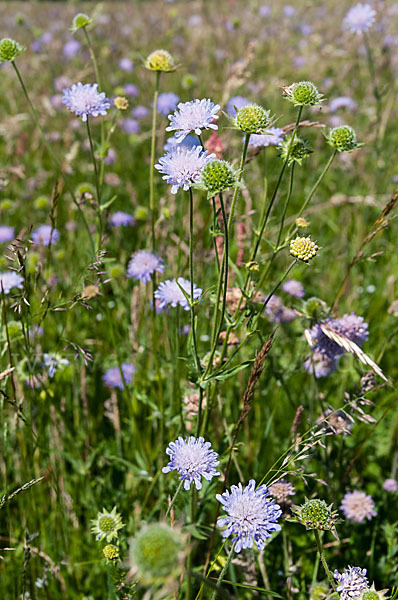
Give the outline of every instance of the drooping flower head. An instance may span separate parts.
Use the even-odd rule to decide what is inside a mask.
[[[343,28],[352,32],[358,35],[369,30],[375,21],[376,15],[376,11],[368,4],[359,3],[351,8],[346,15],[343,21]]]
[[[283,140],[285,133],[281,128],[273,127],[268,127],[263,134],[251,134],[249,141],[249,146],[257,148],[257,147],[280,146]]]
[[[187,190],[195,183],[199,180],[201,171],[206,164],[213,158],[215,158],[215,154],[208,154],[207,150],[203,151],[200,145],[189,148],[179,145],[174,149],[159,159],[159,163],[154,166],[159,172],[164,173],[163,179],[167,181],[167,183],[172,185],[171,191],[174,195],[180,188]]]
[[[243,549],[252,548],[254,543],[260,551],[264,549],[267,538],[271,537],[273,532],[281,530],[281,526],[277,522],[282,513],[279,505],[269,498],[269,491],[265,485],[261,485],[256,489],[256,480],[250,480],[248,485],[243,488],[242,484],[234,485],[221,495],[219,493],[216,497],[228,515],[218,519],[217,523],[219,527],[227,526],[222,535],[226,538],[233,536],[232,541],[236,542],[235,551],[239,552]]]
[[[302,81],[297,83],[294,83],[289,86],[282,87],[282,95],[296,106],[315,106],[321,103],[324,99],[313,82],[309,81]]]
[[[159,283],[159,286],[155,292],[155,298],[159,300],[159,307],[162,309],[170,305],[173,307],[180,305],[184,310],[189,311],[189,303],[179,286],[183,288],[189,297],[191,293],[191,282],[181,277],[178,278]],[[194,283],[193,296],[193,300],[198,300],[202,294],[202,289],[198,288]]]
[[[213,478],[212,477],[220,475],[216,468],[219,464],[217,453],[212,450],[210,442],[205,442],[203,437],[196,438],[193,436],[188,437],[184,440],[181,436],[174,442],[170,442],[169,446],[166,451],[170,458],[168,465],[162,469],[162,473],[167,473],[176,469],[180,475],[180,480],[184,481],[184,489],[189,490],[192,482],[194,484],[199,491],[202,487],[201,477],[209,481]]]
[[[368,588],[368,580],[366,576],[366,569],[362,569],[359,567],[354,567],[348,566],[341,575],[336,569],[334,572],[334,577],[338,583],[336,590],[340,595],[340,600],[352,600],[352,598],[359,598],[364,591]]]
[[[93,21],[87,14],[83,13],[77,13],[73,19],[72,25],[70,29],[71,33],[75,33],[80,29],[87,26],[91,25]]]
[[[120,371],[119,366],[115,366],[107,370],[106,371],[103,376],[103,380],[106,385],[111,388],[116,388],[121,390],[125,389],[124,388],[123,380]],[[131,383],[133,376],[136,371],[135,367],[132,363],[128,363],[124,362],[121,366],[122,371],[124,380],[128,386]]]
[[[38,245],[47,246],[56,244],[60,240],[60,235],[57,229],[52,227],[51,225],[41,225],[33,231],[31,237],[34,243]]]
[[[376,514],[374,502],[372,497],[361,491],[356,490],[353,492],[347,492],[342,501],[340,508],[347,519],[361,524],[365,519],[371,520]]]
[[[213,121],[219,119],[217,114],[220,109],[220,105],[216,105],[209,99],[196,99],[192,101],[184,103],[179,103],[177,108],[173,114],[168,116],[170,124],[165,131],[175,131],[175,137],[180,141],[193,131],[196,135],[200,135],[203,129],[209,129],[217,130],[218,126]]]
[[[67,107],[67,108],[77,116],[82,118],[83,122],[87,121],[88,116],[96,117],[100,115],[106,115],[106,111],[110,108],[111,104],[104,92],[98,92],[98,83],[92,84],[83,84],[80,82],[73,84],[71,88],[64,88],[63,93],[62,101]]]
[[[95,534],[98,541],[104,539],[109,542],[118,537],[118,531],[125,526],[122,521],[120,513],[118,514],[115,506],[110,513],[104,508],[103,512],[99,512],[97,518],[91,521],[93,525],[91,531]]]
[[[127,272],[127,276],[140,281],[145,284],[149,282],[152,274],[156,272],[163,273],[164,269],[164,265],[163,260],[153,253],[145,250],[140,250],[133,254],[128,264]]]
[[[135,225],[135,218],[131,214],[121,211],[117,211],[111,215],[109,219],[109,223],[112,227],[131,226]]]
[[[23,284],[24,278],[20,275],[14,271],[7,271],[5,272],[0,272],[0,291],[3,286],[4,294],[8,294],[11,290],[13,288],[23,289]]]

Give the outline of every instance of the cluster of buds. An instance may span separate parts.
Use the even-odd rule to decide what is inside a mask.
[[[234,121],[235,127],[246,134],[263,134],[270,125],[271,124],[270,111],[265,109],[259,105],[255,104],[250,104],[243,107],[237,111]]]
[[[343,126],[336,127],[330,130],[329,134],[325,137],[329,145],[339,152],[350,152],[356,149],[362,145],[357,142],[356,134],[353,128],[347,125],[341,125]]]
[[[159,72],[171,72],[177,69],[176,67],[174,59],[169,52],[163,49],[158,49],[151,53],[147,58],[145,62],[145,67],[149,70]]]
[[[198,186],[206,190],[208,194],[208,197],[212,197],[238,184],[236,172],[231,165],[227,161],[215,159],[208,162],[203,168],[201,172],[201,179]]]
[[[309,262],[313,257],[315,257],[319,248],[311,239],[310,237],[297,237],[290,242],[290,254],[295,257],[305,262]]]

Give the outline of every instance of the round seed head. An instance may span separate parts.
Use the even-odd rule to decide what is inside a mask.
[[[374,584],[369,589],[364,592],[360,599],[361,600],[385,600],[389,597],[387,595],[388,591],[389,590],[385,589],[380,591],[376,591]]]
[[[120,558],[119,549],[116,545],[112,544],[107,544],[103,549],[103,554],[106,560],[112,562],[116,561]]]
[[[237,178],[236,173],[230,164],[226,161],[214,159],[208,162],[203,168],[201,172],[201,183],[207,191],[209,195],[213,196],[233,186],[237,183]]]
[[[291,136],[284,139],[279,146],[280,150],[280,157],[284,160],[288,159],[288,166],[289,166],[296,162],[300,165],[302,164],[302,160],[307,157],[313,152],[310,147],[307,141],[301,138],[295,137],[291,148],[290,149],[291,141]]]
[[[290,242],[290,254],[295,257],[302,261],[307,262],[311,259],[316,255],[318,250],[318,246],[308,237],[298,237]]]
[[[114,507],[110,513],[103,508],[103,512],[98,513],[97,519],[93,520],[92,521],[93,526],[91,530],[96,536],[97,540],[105,539],[107,542],[111,542],[113,538],[117,538],[119,530],[124,527],[121,517],[121,515],[116,512],[116,507]]]
[[[358,145],[356,136],[355,132],[353,128],[347,125],[343,125],[332,129],[327,137],[328,143],[339,152],[349,152],[355,149]]]
[[[327,505],[325,501],[317,499],[313,499],[307,501],[304,505],[294,508],[293,510],[297,516],[297,520],[304,525],[307,529],[326,530],[330,530],[334,529],[336,522],[336,517],[337,513],[331,510],[331,507]]]
[[[161,72],[168,72],[176,70],[175,63],[174,59],[168,51],[162,49],[158,49],[151,53],[147,58],[145,62],[145,67],[149,70]]]
[[[77,32],[80,29],[87,26],[92,24],[92,20],[87,14],[83,13],[77,13],[74,18],[70,30],[73,33]]]
[[[264,132],[270,124],[270,111],[256,104],[250,104],[243,107],[237,111],[234,121],[236,128],[247,134],[260,134]]]
[[[323,96],[319,92],[315,84],[309,81],[302,81],[282,88],[284,97],[286,97],[289,101],[293,102],[295,106],[315,106],[319,104],[323,101]]]
[[[131,541],[130,549],[132,562],[137,568],[139,572],[144,578],[155,579],[167,577],[178,568],[180,555],[183,545],[183,539],[177,528],[172,528],[165,524],[152,524],[143,528]]]
[[[0,42],[0,62],[4,62],[13,61],[15,58],[26,50],[26,47],[21,45],[13,39],[7,38],[3,38]]]

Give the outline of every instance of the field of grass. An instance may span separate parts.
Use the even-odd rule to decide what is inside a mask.
[[[1,2],[0,191],[1,364],[0,369],[0,599],[171,600],[278,598],[289,600],[373,600],[398,597],[398,429],[397,391],[398,275],[396,207],[398,200],[397,118],[398,5],[391,0],[372,2],[347,18],[351,0],[276,0],[162,1],[136,3]],[[219,106],[198,125],[194,113],[177,119],[194,99],[207,99]],[[72,84],[98,84],[89,99]],[[190,134],[178,147],[175,142],[181,129]],[[355,19],[362,31],[352,32]]]

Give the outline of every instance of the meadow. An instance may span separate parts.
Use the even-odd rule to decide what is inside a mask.
[[[398,598],[398,427],[397,390],[398,274],[396,208],[398,200],[397,120],[398,4],[392,1],[267,0],[171,1],[140,2],[1,2],[0,243],[1,343],[0,388],[0,593],[1,599],[178,600],[277,598],[288,600],[378,600]]]

